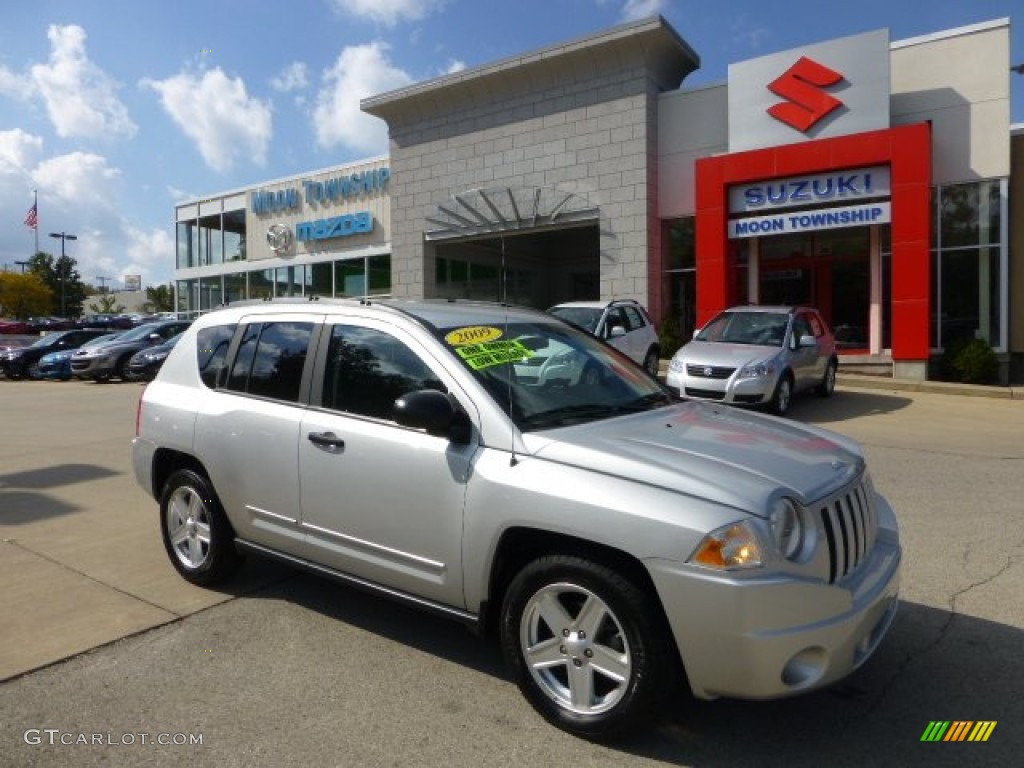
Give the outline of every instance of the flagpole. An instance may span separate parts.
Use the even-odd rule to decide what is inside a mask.
[[[38,223],[38,201],[37,190],[35,189],[33,190],[34,196],[34,207],[36,211],[37,223],[34,229],[35,237],[35,251],[33,254],[34,257],[38,252],[39,254],[38,235],[39,230]]]

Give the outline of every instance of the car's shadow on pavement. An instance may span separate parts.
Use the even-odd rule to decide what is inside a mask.
[[[912,405],[913,399],[897,394],[863,390],[853,390],[842,387],[836,389],[831,397],[821,398],[811,395],[794,398],[789,415],[792,419],[813,423],[824,423],[850,420],[867,416],[891,413]]]
[[[777,766],[891,766],[961,764],[1018,765],[1024,740],[1024,664],[1020,660],[1024,632],[1016,628],[914,603],[902,603],[890,634],[865,666],[828,690],[771,702],[713,701],[682,704],[660,728],[608,745],[610,749],[668,764],[728,768],[738,765]],[[283,599],[393,641],[499,679],[508,680],[496,641],[475,636],[458,623],[304,573],[250,595],[255,598]],[[937,744],[920,741],[930,722],[935,721],[997,721],[997,725],[987,743]]]
[[[54,466],[0,475],[0,525],[22,525],[79,511],[82,507],[70,504],[44,492],[50,489],[108,478],[119,474],[105,467],[89,464],[61,464]]]

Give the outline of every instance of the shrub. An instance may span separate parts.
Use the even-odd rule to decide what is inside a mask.
[[[671,358],[675,353],[686,341],[683,337],[682,330],[678,319],[672,316],[666,316],[661,322],[658,327],[660,354],[663,359]]]
[[[942,370],[944,378],[955,381],[974,384],[992,384],[997,380],[999,364],[995,353],[986,341],[979,339],[958,339],[947,345],[942,358]]]

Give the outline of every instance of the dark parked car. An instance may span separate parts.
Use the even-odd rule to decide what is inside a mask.
[[[75,322],[66,318],[41,316],[29,318],[27,324],[29,333],[49,333],[54,331],[75,329],[76,325]]]
[[[181,332],[164,343],[145,349],[133,355],[129,363],[128,372],[130,378],[137,380],[151,381],[160,369],[170,352],[182,337]]]
[[[48,353],[63,350],[75,350],[91,339],[104,335],[105,331],[81,329],[55,332],[43,336],[29,346],[18,349],[13,349],[0,354],[0,366],[7,377],[11,379],[20,379],[26,376],[33,378],[41,378],[38,367],[39,360]]]
[[[101,313],[84,316],[79,322],[80,327],[87,328],[97,328],[115,330],[127,330],[133,327],[133,323],[129,318],[119,315]]]
[[[73,377],[70,364],[71,358],[78,349],[70,349],[47,353],[40,358],[38,365],[39,374],[42,378],[66,381]],[[83,344],[79,349],[84,349],[101,345],[108,343],[120,336],[124,332],[114,332],[112,333],[105,333]]]
[[[10,334],[14,335],[21,334],[25,334],[29,333],[28,325],[26,322],[18,320],[0,320],[0,334]]]
[[[128,366],[132,356],[138,352],[164,342],[185,330],[190,325],[189,321],[166,321],[145,324],[126,332],[111,343],[79,351],[71,359],[72,372],[78,378],[106,381],[115,375],[122,380],[130,379]]]

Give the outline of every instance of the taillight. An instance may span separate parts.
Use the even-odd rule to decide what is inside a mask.
[[[140,395],[137,406],[137,410],[135,426],[135,435],[137,438],[140,434],[140,428],[143,400],[146,388],[144,387],[142,392]]]

